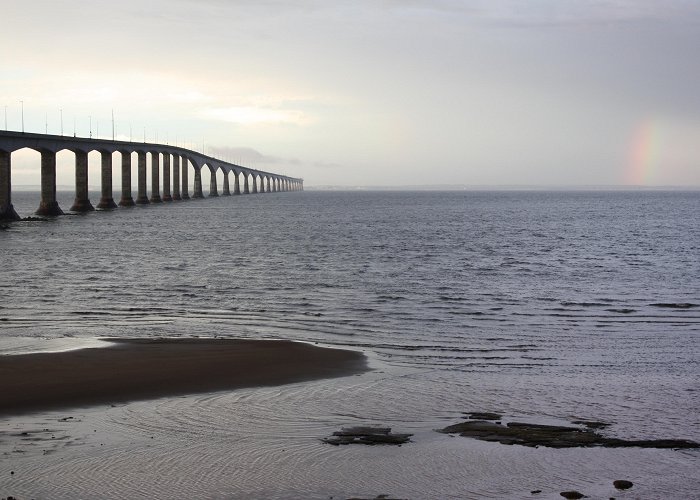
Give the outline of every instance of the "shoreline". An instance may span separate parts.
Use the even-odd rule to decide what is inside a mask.
[[[361,352],[320,347],[286,340],[243,340],[187,338],[159,339],[110,339],[113,345],[60,352],[7,355],[0,358],[0,417],[52,410],[158,398],[162,397],[254,387],[281,385],[304,381],[347,376],[368,371],[366,358]]]

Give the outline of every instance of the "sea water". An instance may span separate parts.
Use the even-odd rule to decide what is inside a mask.
[[[606,435],[633,439],[673,438],[700,441],[700,192],[638,192],[513,192],[306,192],[212,198],[61,217],[44,222],[17,222],[0,232],[0,353],[82,346],[100,337],[217,336],[231,338],[285,338],[361,350],[368,355],[372,371],[356,377],[77,410],[7,421],[4,430],[45,425],[66,438],[41,453],[13,448],[0,457],[0,493],[56,498],[142,495],[154,498],[342,498],[385,494],[405,498],[558,498],[559,491],[577,489],[592,496],[628,498],[694,497],[700,485],[700,452],[645,449],[554,449],[510,446],[439,434],[434,430],[461,421],[464,411],[496,411],[507,420],[564,423],[579,418],[609,422]],[[415,434],[404,447],[333,447],[320,441],[342,426],[370,424]],[[37,193],[15,193],[12,199],[19,214],[27,216],[39,205]],[[626,495],[611,488],[614,479],[630,479],[636,484]],[[71,193],[58,193],[62,208],[70,207]],[[8,469],[23,471],[6,481]]]

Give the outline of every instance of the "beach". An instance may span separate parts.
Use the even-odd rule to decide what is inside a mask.
[[[178,395],[236,389],[247,387],[280,385],[307,380],[342,376],[362,372],[365,368],[364,355],[355,351],[322,348],[300,342],[282,341],[185,338],[175,339],[115,339],[106,347],[83,349],[52,353],[37,353],[3,357],[0,367],[0,415],[12,415],[38,411],[131,401]]]

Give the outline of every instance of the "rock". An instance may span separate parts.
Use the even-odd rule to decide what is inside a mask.
[[[629,489],[633,487],[633,483],[631,481],[625,480],[614,480],[613,485],[616,489],[620,490],[624,490]]]
[[[332,436],[322,440],[323,442],[337,446],[339,445],[356,444],[374,445],[381,444],[401,445],[410,441],[411,434],[395,434],[391,433],[391,428],[385,427],[373,427],[362,426],[358,427],[344,428],[339,431],[334,432]]]
[[[601,436],[595,430],[596,426],[604,423],[594,423],[585,429],[577,427],[544,425],[518,422],[511,422],[504,426],[497,423],[481,420],[468,420],[468,421],[449,426],[438,431],[444,433],[457,433],[462,436],[475,438],[480,440],[510,445],[516,444],[531,447],[544,446],[554,448],[594,447],[629,447],[682,449],[695,448],[700,448],[700,444],[686,440],[626,440]]]
[[[565,491],[560,493],[560,496],[570,500],[575,500],[583,498],[587,498],[587,496],[577,491],[571,490],[573,491]]]
[[[542,490],[532,490],[530,493],[534,495],[534,494],[538,494],[542,492]]]

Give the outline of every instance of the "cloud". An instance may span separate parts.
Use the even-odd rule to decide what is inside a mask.
[[[214,108],[210,108],[205,110],[201,113],[203,117],[243,125],[270,124],[282,124],[307,125],[313,121],[309,116],[302,112],[297,110],[289,110],[265,108],[252,106],[230,106],[232,107]]]
[[[256,149],[249,147],[224,147],[212,146],[207,148],[207,153],[217,158],[234,163],[249,166],[258,165],[256,166],[269,165],[298,165],[302,162],[295,158],[284,158],[276,156],[264,154]]]

